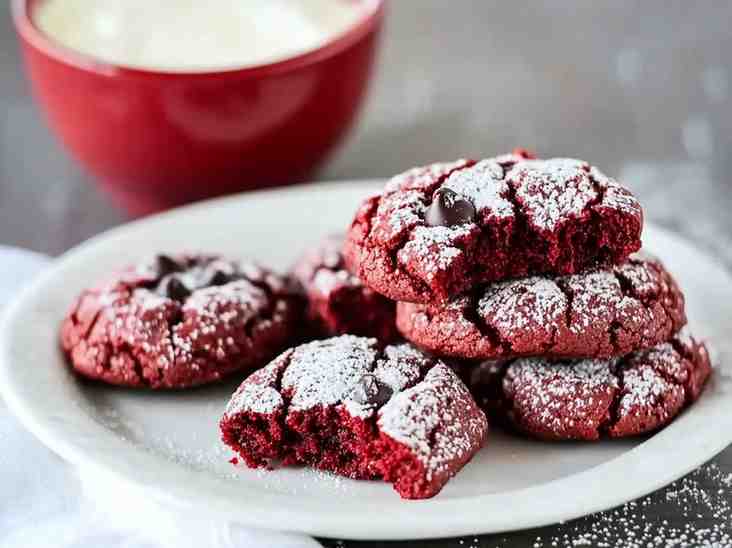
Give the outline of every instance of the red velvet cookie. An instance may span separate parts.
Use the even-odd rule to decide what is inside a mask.
[[[289,280],[253,264],[230,261],[215,256],[189,255],[174,257],[160,255],[148,263],[127,269],[100,287],[84,291],[77,299],[62,324],[61,333],[62,346],[74,370],[84,376],[115,385],[157,388],[183,388],[215,381],[232,372],[260,367],[289,344],[302,314],[302,300]]]
[[[553,362],[542,358],[522,358],[514,361],[488,362],[475,366],[469,374],[472,390],[477,400],[491,417],[511,425],[530,436],[548,440],[595,440],[604,435],[615,437],[633,436],[657,430],[671,422],[680,412],[698,398],[712,370],[707,348],[683,330],[679,335],[650,349],[636,352],[620,358]]]
[[[461,469],[484,444],[488,422],[463,383],[449,367],[406,344],[387,346],[382,350],[375,339],[344,336],[308,343],[289,350],[245,380],[233,396],[220,423],[223,441],[237,452],[250,467],[269,467],[276,462],[285,465],[308,465],[357,479],[383,479],[390,482],[403,498],[426,498],[436,495],[449,479]]]
[[[412,169],[390,180],[381,194],[367,199],[359,209],[348,234],[344,253],[350,270],[359,276],[367,286],[397,301],[428,303],[446,300],[478,284],[536,274],[573,274],[600,265],[620,264],[639,248],[643,221],[642,210],[635,197],[624,187],[585,162],[571,159],[535,160],[523,151],[480,161],[464,160]]]
[[[341,252],[343,244],[343,236],[331,236],[322,241],[320,245],[307,252],[296,265],[292,275],[299,281],[308,300],[308,315],[309,323],[317,335],[330,336],[344,334],[350,334],[375,337],[386,344],[398,337],[395,322],[395,303],[363,285],[360,279],[352,274],[346,269]]]
[[[397,307],[397,326],[406,339],[437,355],[473,359],[489,359],[529,356],[585,358],[623,355],[639,349],[648,348],[667,340],[686,323],[683,296],[675,281],[658,260],[631,257],[624,265],[558,277],[528,277],[481,286],[445,303],[425,304],[399,303]]]

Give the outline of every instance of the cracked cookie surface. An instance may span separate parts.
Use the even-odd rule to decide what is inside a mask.
[[[684,297],[673,278],[659,261],[649,258],[632,257],[622,265],[568,276],[523,278],[490,284],[472,290],[444,304],[398,303],[397,308],[397,326],[406,339],[437,355],[473,359],[509,358],[523,356],[566,357],[579,358],[616,356],[651,347],[668,339],[685,325]]]
[[[371,288],[394,300],[421,303],[444,301],[480,283],[539,274],[573,274],[594,266],[619,264],[639,248],[644,215],[635,197],[623,186],[584,161],[559,158],[538,161],[522,150],[510,154],[480,161],[464,160],[415,168],[392,178],[381,194],[368,198],[357,212],[348,234],[344,252],[349,268]]]
[[[298,346],[287,351],[245,380],[232,397],[220,422],[224,442],[237,452],[250,467],[270,467],[275,464],[312,466],[356,479],[383,479],[392,483],[403,498],[424,498],[434,496],[472,457],[484,443],[487,433],[487,420],[463,383],[448,366],[407,344],[381,347],[375,339],[345,335]]]
[[[83,376],[116,385],[155,388],[183,388],[216,381],[231,373],[260,367],[290,343],[302,311],[303,303],[289,280],[251,263],[230,261],[217,256],[202,255],[158,256],[149,261],[123,271],[98,287],[81,292],[63,322],[61,329],[61,344],[73,369]]]
[[[516,360],[485,362],[463,373],[476,398],[492,419],[511,426],[530,436],[547,440],[596,440],[602,436],[627,437],[655,431],[670,423],[684,408],[692,404],[699,397],[712,370],[709,354],[705,344],[694,338],[685,329],[675,337],[650,349],[632,353],[620,358],[565,361],[552,361],[542,358],[522,358]]]
[[[346,269],[342,253],[344,234],[327,237],[317,246],[308,251],[297,263],[292,273],[299,282],[308,301],[307,313],[309,326],[316,336],[330,336],[344,334],[350,334],[374,337],[385,343],[395,340],[398,336],[395,323],[396,304],[382,295],[363,285],[362,281]]]

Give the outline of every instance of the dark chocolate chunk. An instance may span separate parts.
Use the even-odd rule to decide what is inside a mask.
[[[434,193],[432,203],[426,214],[426,221],[429,226],[454,226],[473,222],[476,216],[476,209],[472,203],[452,190],[447,188],[440,188]]]
[[[167,275],[173,273],[182,271],[182,266],[178,262],[172,258],[168,256],[163,254],[156,255],[155,264],[155,270],[158,277],[162,278]]]
[[[157,293],[161,295],[177,301],[183,301],[192,293],[191,289],[186,286],[180,278],[174,275],[167,275],[161,282],[158,287]]]
[[[207,287],[224,285],[232,281],[233,281],[233,277],[225,272],[219,269],[214,270],[209,272],[208,278],[200,285]]]
[[[217,285],[224,285],[237,279],[236,275],[231,274],[219,268],[212,266],[202,269],[196,269],[194,280],[196,285],[196,289],[200,289]]]
[[[387,403],[394,391],[387,385],[379,382],[377,378],[372,374],[365,374],[360,378],[358,382],[349,392],[347,398],[361,405],[373,405],[377,407]]]

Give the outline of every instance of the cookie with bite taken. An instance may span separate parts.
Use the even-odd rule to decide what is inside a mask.
[[[231,399],[220,422],[223,441],[238,453],[250,467],[270,467],[276,465],[306,465],[357,479],[382,479],[392,483],[399,494],[408,499],[433,497],[468,462],[484,443],[487,435],[487,421],[483,412],[478,408],[465,385],[447,365],[407,344],[381,347],[375,339],[346,335],[306,344],[290,349],[245,380]]]
[[[349,269],[369,287],[394,300],[418,303],[443,302],[479,284],[533,275],[564,275],[578,273],[589,268],[620,264],[641,247],[643,216],[639,203],[627,188],[584,161],[564,158],[538,159],[519,149],[512,154],[477,161],[463,160],[414,168],[391,179],[380,194],[368,198],[358,210],[348,233],[344,252]]]

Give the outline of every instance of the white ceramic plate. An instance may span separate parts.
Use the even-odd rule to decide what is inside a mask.
[[[219,443],[217,422],[235,383],[177,393],[134,392],[78,381],[65,366],[56,342],[60,320],[76,293],[113,270],[158,250],[206,250],[253,258],[284,271],[301,251],[324,235],[344,229],[360,200],[375,184],[344,182],[239,196],[206,203],[136,222],[96,237],[64,255],[13,304],[5,318],[1,331],[0,387],[9,406],[35,435],[67,460],[145,495],[252,526],[296,531],[325,536],[371,539],[404,539],[497,532],[547,524],[610,508],[668,484],[718,453],[732,441],[732,381],[728,364],[718,368],[702,399],[665,430],[649,438],[588,444],[535,442],[494,433],[485,449],[435,498],[424,501],[401,501],[387,483],[357,482],[307,470],[252,471],[229,464],[230,452]],[[711,339],[724,354],[732,323],[732,279],[719,265],[681,240],[654,227],[646,227],[645,247],[662,258],[686,291],[689,316],[695,331]]]

